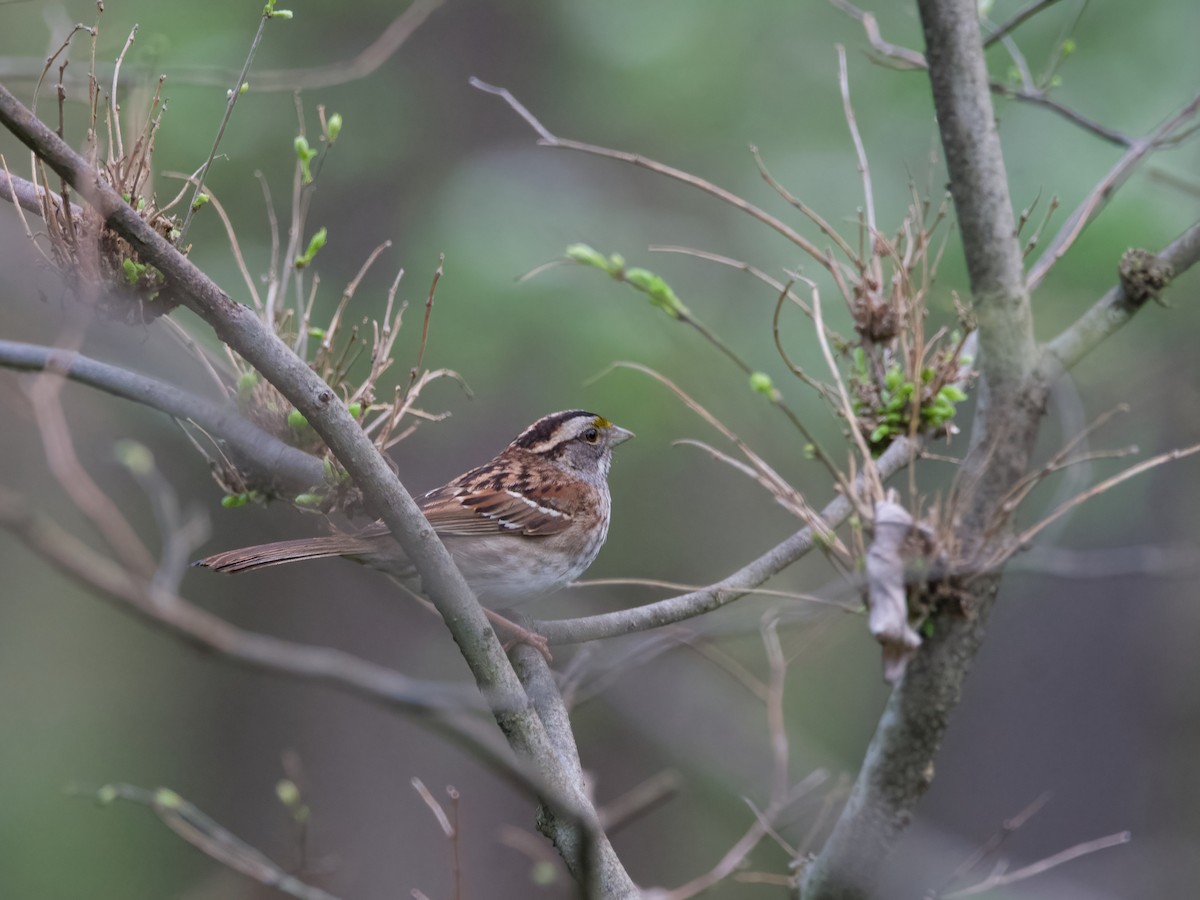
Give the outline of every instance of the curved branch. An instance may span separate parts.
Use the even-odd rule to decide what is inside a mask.
[[[0,488],[0,525],[69,577],[119,603],[122,610],[201,649],[217,653],[247,667],[325,685],[394,711],[412,715],[447,735],[517,784],[528,785],[529,778],[469,720],[448,719],[448,713],[461,711],[467,699],[456,685],[413,679],[391,669],[335,649],[302,644],[243,630],[163,589],[131,577],[125,568],[95,551],[51,521],[29,510],[15,494]]]
[[[1131,296],[1125,279],[1113,287],[1077,320],[1045,345],[1041,364],[1039,369],[1042,380],[1053,381],[1062,372],[1073,367],[1088,353],[1129,321],[1137,311],[1143,307],[1149,295]],[[1200,261],[1200,221],[1192,226],[1154,258],[1169,280],[1180,275]]]
[[[325,476],[322,460],[283,442],[243,418],[233,406],[205,399],[167,383],[81,355],[43,346],[0,340],[0,366],[20,371],[39,371],[52,367],[69,379],[158,410],[178,419],[192,421],[209,433],[226,440],[240,464],[250,467],[263,484],[274,483],[300,491],[323,483]]]
[[[701,589],[642,606],[584,618],[535,622],[532,627],[552,644],[576,643],[620,636],[673,624],[712,611],[735,601],[808,553],[815,545],[811,527],[805,527],[742,568],[718,582]],[[918,452],[920,446],[907,438],[899,438],[876,462],[879,479],[886,479],[912,461]],[[843,495],[835,498],[818,515],[831,530],[841,524],[853,511],[853,503]],[[855,483],[855,490],[862,490],[862,476]]]
[[[482,609],[443,544],[395,473],[332,389],[248,308],[234,301],[148,224],[67,144],[0,85],[0,121],[98,211],[107,226],[129,241],[143,260],[160,270],[185,305],[212,327],[218,338],[264,375],[307,419],[362,491],[367,504],[382,519],[414,565],[429,596],[448,627],[503,733],[520,757],[541,773],[553,791],[550,801],[587,830],[586,810],[595,813],[581,783],[564,768]],[[610,850],[588,829],[588,856],[610,863],[615,885],[598,896],[635,896],[637,890]]]
[[[23,209],[40,217],[43,213],[43,204],[48,196],[51,203],[60,204],[61,200],[41,186],[21,177],[12,175],[4,169],[0,167],[0,198],[18,205]],[[82,211],[77,205],[71,203],[71,215],[78,218]]]

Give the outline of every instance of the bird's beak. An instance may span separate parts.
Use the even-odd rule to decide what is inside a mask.
[[[618,426],[612,425],[609,430],[609,446],[612,447],[624,442],[636,436],[633,432]]]

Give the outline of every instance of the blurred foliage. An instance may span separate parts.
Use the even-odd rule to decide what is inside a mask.
[[[691,332],[624,287],[572,265],[516,280],[579,242],[644,263],[796,407],[827,445],[837,445],[840,428],[777,358],[770,329],[775,293],[743,273],[680,255],[648,253],[647,245],[685,245],[745,260],[781,278],[784,267],[819,272],[775,233],[709,198],[630,166],[535,146],[535,136],[504,104],[467,87],[470,74],[509,88],[556,134],[644,154],[700,174],[820,237],[762,182],[746,144],[758,145],[776,180],[847,232],[863,199],[836,83],[835,41],[848,45],[853,101],[872,164],[881,228],[900,222],[912,182],[938,200],[944,181],[925,77],[872,66],[859,25],[817,2],[450,0],[368,79],[293,96],[256,90],[256,71],[320,66],[353,57],[390,23],[396,4],[367,0],[349,6],[293,2],[294,19],[271,22],[206,185],[233,219],[252,273],[265,271],[271,244],[258,170],[285,224],[300,109],[312,137],[318,103],[341,116],[341,136],[320,171],[309,222],[328,236],[315,261],[320,322],[377,243],[393,241],[357,291],[354,315],[379,317],[396,270],[406,269],[400,296],[411,303],[392,378],[403,379],[417,358],[420,311],[440,253],[446,257],[424,364],[457,369],[476,392],[472,403],[447,382],[430,389],[424,405],[455,414],[398,446],[394,455],[409,486],[421,491],[486,458],[542,412],[584,405],[639,433],[615,462],[613,531],[593,574],[650,576],[701,584],[725,574],[794,529],[794,521],[748,481],[672,439],[712,435],[660,387],[630,370],[587,381],[614,360],[630,359],[662,370],[719,415],[819,506],[831,496],[826,478],[782,415],[750,393],[744,376]],[[290,824],[272,797],[283,749],[296,748],[306,765],[313,840],[332,861],[331,888],[359,898],[448,892],[448,852],[407,783],[412,774],[462,790],[472,897],[489,881],[521,894],[530,861],[495,842],[500,823],[530,827],[530,810],[428,734],[344,700],[232,670],[113,615],[0,537],[5,589],[0,614],[0,702],[8,738],[0,744],[5,809],[0,815],[0,894],[60,898],[258,896],[241,879],[221,873],[145,816],[64,801],[59,787],[119,780],[174,787],[280,861],[292,860]],[[1200,871],[1171,852],[1200,840],[1199,697],[1190,634],[1200,623],[1194,587],[1013,579],[914,840],[941,828],[947,856],[912,864],[915,884],[948,870],[1027,801],[1049,788],[1061,799],[1012,848],[1035,859],[1101,832],[1130,828],[1147,841],[1078,866],[1081,883],[1129,896],[1184,895]],[[740,796],[762,797],[769,758],[761,706],[721,671],[680,650],[626,675],[578,714],[585,765],[595,768],[601,798],[611,798],[667,765],[682,770],[686,794],[617,836],[638,880],[678,884],[710,866],[751,821]],[[140,28],[126,63],[124,110],[138,109],[163,71],[168,108],[158,140],[159,197],[170,197],[205,158],[258,19],[257,5],[108,0],[96,58],[112,61],[135,22]],[[186,590],[237,623],[299,639],[336,643],[426,677],[462,677],[454,649],[434,624],[353,566],[230,583],[194,576]],[[1091,4],[1080,21],[1056,97],[1110,126],[1140,134],[1179,106],[1200,80],[1195,0]],[[1126,399],[1136,410],[1107,441],[1154,451],[1198,440],[1195,276],[1168,295],[1178,310],[1149,310],[1077,371],[1088,416]],[[853,772],[884,696],[876,652],[857,617],[806,614],[788,636],[794,778],[819,765]],[[1198,181],[1195,141],[1155,159],[1121,193],[1037,295],[1039,336],[1052,336],[1111,285],[1126,246],[1160,247],[1191,222],[1200,203],[1156,172]],[[147,534],[152,520],[129,483],[104,459],[122,436],[151,445],[186,498],[209,508],[218,548],[318,527],[314,520],[272,509],[227,509],[179,432],[150,414],[74,392],[68,406],[77,437]],[[1015,205],[1055,195],[1073,209],[1120,153],[1043,110],[997,101]],[[1195,464],[1098,500],[1055,539],[1079,546],[1177,541],[1197,529]],[[0,6],[0,63],[27,63],[3,81],[27,100],[43,58],[73,21],[93,22],[95,5],[78,0]],[[17,225],[6,211],[0,227],[4,295],[0,333],[17,340],[53,340],[70,301],[40,302]],[[89,351],[183,383],[201,379],[156,333],[106,327],[89,334]],[[193,260],[241,300],[241,283],[212,204],[199,209],[189,235]],[[31,423],[0,436],[8,481],[53,498]],[[729,623],[728,651],[763,674],[756,619],[766,603],[752,600]],[[939,324],[954,324],[951,290],[966,294],[961,258],[952,239],[931,302]],[[1044,59],[1073,13],[1052,11],[1016,33],[1030,61]],[[568,614],[643,601],[650,592],[584,590],[553,599]],[[912,4],[878,4],[886,38],[919,49],[922,40]],[[833,578],[819,560],[807,560],[772,586],[809,591]],[[794,358],[818,361],[817,346],[799,314],[782,329]],[[87,121],[77,93],[66,101],[67,134],[78,146]],[[189,83],[197,66],[229,73],[220,89]],[[798,841],[820,807],[817,799],[782,831]],[[18,174],[28,158],[3,134],[0,149]],[[769,889],[731,884],[713,896],[774,896]],[[77,35],[69,73],[87,68],[87,39]],[[1011,61],[999,47],[990,54],[994,76],[1006,78]],[[780,871],[781,853],[765,848],[754,864]],[[921,474],[930,489],[946,484],[949,468]],[[831,327],[847,330],[848,316],[828,302]],[[997,1],[991,17],[1000,21],[1022,4]],[[567,896],[561,882],[536,896]],[[69,520],[61,499],[46,507]]]

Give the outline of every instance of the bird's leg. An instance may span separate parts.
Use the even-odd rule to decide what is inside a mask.
[[[502,645],[507,653],[517,644],[528,644],[538,651],[544,658],[548,664],[552,662],[553,658],[546,638],[539,634],[522,626],[497,612],[484,607],[485,614],[492,623],[499,636],[504,636],[508,638]]]

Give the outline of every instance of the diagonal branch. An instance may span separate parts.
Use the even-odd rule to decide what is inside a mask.
[[[1004,82],[989,81],[990,91],[1004,97],[1048,109],[1075,125],[1109,142],[1120,146],[1129,147],[1134,144],[1134,139],[1087,117],[1052,98],[1043,90],[1036,88],[1016,88]],[[924,55],[912,49],[893,44],[885,40],[880,33],[877,21],[873,14],[859,8],[847,0],[830,0],[831,4],[862,24],[869,45],[883,59],[887,60],[896,68],[906,70],[928,70],[928,63]]]
[[[1030,270],[1027,281],[1030,290],[1035,290],[1051,269],[1069,249],[1107,202],[1150,154],[1177,135],[1184,124],[1200,110],[1200,93],[1178,112],[1166,120],[1145,137],[1135,141],[1068,219]]]
[[[218,338],[263,374],[309,422],[362,491],[368,506],[384,521],[420,574],[423,588],[434,603],[460,649],[501,730],[519,756],[542,774],[553,789],[551,802],[586,831],[585,846],[595,863],[593,870],[597,896],[632,896],[636,889],[603,836],[588,826],[587,811],[595,815],[580,781],[564,768],[477,600],[419,507],[334,391],[278,338],[251,310],[233,300],[139,216],[84,159],[18,101],[7,89],[0,85],[0,122],[68,183],[98,212],[106,225],[130,242],[142,260],[159,269],[185,305],[212,327]]]
[[[576,643],[620,636],[673,624],[712,611],[735,601],[808,553],[816,544],[811,527],[805,527],[742,568],[720,581],[701,589],[642,606],[584,618],[536,622],[532,626],[552,644]],[[912,461],[918,451],[917,446],[907,438],[899,438],[875,463],[880,479],[886,479]],[[852,514],[855,505],[844,495],[839,495],[820,512],[820,519],[832,530]],[[854,483],[857,491],[863,491],[862,476]]]
[[[1053,381],[1063,371],[1071,368],[1090,352],[1129,321],[1152,295],[1132,291],[1129,278],[1124,277],[1077,320],[1045,345],[1040,367],[1040,377],[1046,381]],[[1197,222],[1153,258],[1157,268],[1165,275],[1168,282],[1200,262],[1200,222]],[[1143,261],[1144,268],[1152,264],[1148,261]]]

